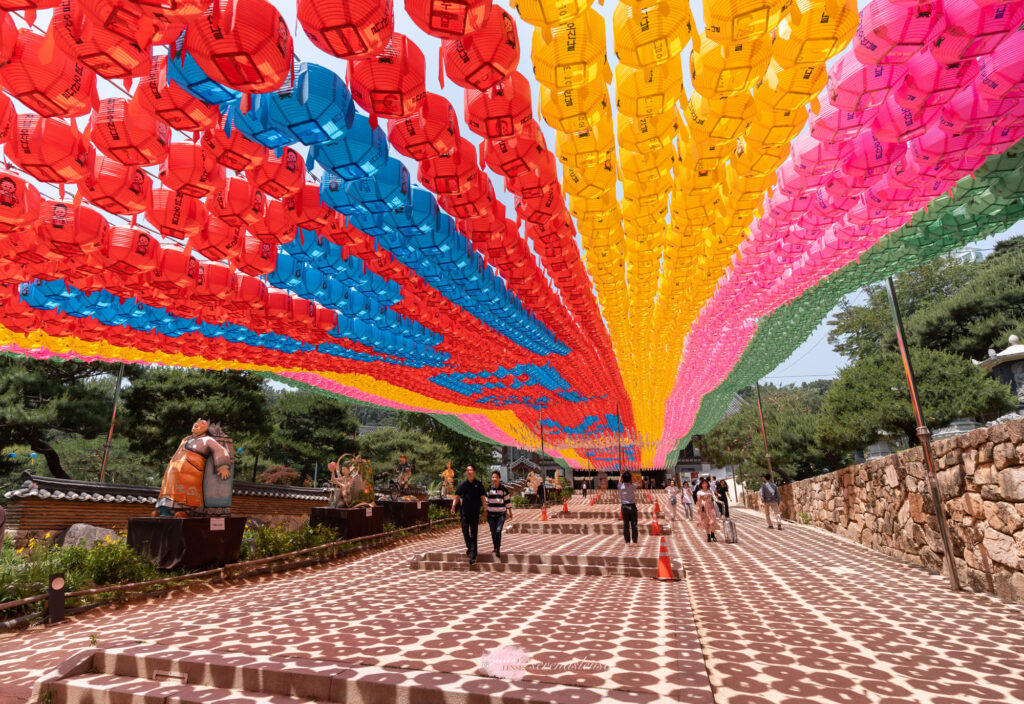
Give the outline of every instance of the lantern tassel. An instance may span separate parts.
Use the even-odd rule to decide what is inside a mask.
[[[445,83],[444,76],[444,56],[443,51],[444,47],[442,42],[442,44],[439,48],[438,57],[438,77],[440,88],[444,88]]]
[[[486,163],[485,160],[485,142],[481,141],[479,145],[479,167],[482,172],[485,168]]]

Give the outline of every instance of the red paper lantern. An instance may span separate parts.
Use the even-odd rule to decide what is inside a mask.
[[[232,129],[230,136],[225,132],[225,117],[221,116],[217,127],[209,129],[204,133],[202,141],[203,145],[212,152],[218,163],[228,168],[238,171],[257,168],[267,160],[268,151],[264,146],[246,138],[238,129]]]
[[[240,254],[234,261],[239,271],[255,276],[271,273],[276,268],[277,256],[277,245],[263,242],[253,236],[247,236],[244,240]]]
[[[456,219],[460,220],[466,218],[488,218],[492,213],[495,201],[493,187],[488,179],[478,178],[470,189],[463,193],[452,195],[442,195],[437,198],[439,206]]]
[[[146,211],[146,219],[165,236],[177,239],[184,239],[200,235],[208,217],[207,208],[201,200],[182,192],[162,188],[153,190],[150,204]]]
[[[261,311],[265,305],[268,293],[268,288],[265,282],[253,276],[243,275],[237,275],[233,283],[232,295],[224,304],[227,309],[238,312]]]
[[[138,0],[137,4],[139,11],[148,15],[173,22],[186,24],[199,19],[210,6],[212,0]]]
[[[516,134],[526,125],[533,122],[532,112],[531,91],[529,81],[519,72],[514,71],[508,77],[494,85],[484,93],[471,89],[466,90],[464,115],[466,124],[472,131],[486,139],[510,137]]]
[[[449,102],[441,96],[427,92],[417,110],[406,117],[388,121],[388,138],[393,147],[403,155],[419,160],[433,157],[448,152],[454,147],[459,136],[458,120],[454,110]]]
[[[349,62],[346,75],[346,82],[356,103],[372,115],[387,118],[398,118],[407,116],[417,109],[425,94],[425,62],[423,54],[415,44],[402,34],[395,32],[385,47],[376,55],[370,58],[356,59]]]
[[[394,23],[393,0],[346,0],[342,2],[324,2],[320,0],[299,0],[297,7],[297,18],[311,41],[320,50],[338,57],[351,59],[371,57],[381,51],[391,38]]]
[[[107,231],[100,251],[105,262],[106,270],[122,277],[126,277],[144,274],[155,270],[158,263],[161,249],[159,242],[146,231],[138,228],[120,227],[112,227]]]
[[[514,19],[497,5],[490,7],[486,22],[482,27],[458,39],[445,40],[443,44],[443,59],[445,72],[455,83],[465,88],[474,88],[481,91],[487,90],[510,75],[517,67],[520,55],[520,47]]]
[[[405,0],[405,10],[416,24],[426,33],[444,39],[455,39],[481,28],[486,22],[491,5],[491,0]]]
[[[517,194],[515,198],[515,210],[520,217],[529,222],[542,223],[563,212],[565,208],[560,187],[556,182],[552,186],[536,194],[528,190],[529,195],[523,195]]]
[[[268,153],[266,161],[260,165],[246,171],[246,177],[258,189],[275,198],[281,198],[297,193],[305,183],[304,176],[304,160],[300,153],[290,147],[285,147],[280,157],[272,153]]]
[[[87,207],[74,205],[61,201],[46,201],[42,206],[39,220],[36,229],[37,236],[47,242],[54,251],[66,257],[80,256],[101,249],[109,223],[99,212]]]
[[[292,40],[285,21],[273,5],[265,0],[215,0],[200,19],[191,23],[185,33],[184,48],[211,79],[241,91],[253,93],[263,93],[275,90],[281,86],[292,68],[293,50]]]
[[[13,130],[17,115],[12,101],[5,95],[0,92],[0,144],[6,142],[13,134]]]
[[[195,288],[191,295],[194,300],[207,305],[220,305],[231,296],[233,289],[235,274],[228,265],[215,262],[204,262],[199,264],[195,284]]]
[[[515,136],[505,138],[487,139],[484,144],[484,155],[487,165],[493,170],[507,177],[513,178],[539,167],[544,156],[549,154],[541,132],[536,123],[532,121]]]
[[[82,8],[80,0],[63,0],[51,19],[48,33],[64,53],[78,61],[102,77],[114,79],[147,76],[150,65],[149,38],[141,45],[106,30],[90,21]]]
[[[94,152],[89,156],[89,174],[79,185],[80,191],[86,200],[98,207],[112,214],[138,214],[146,209],[152,189],[152,180],[148,174],[137,166],[127,166],[110,157]]]
[[[538,160],[538,164],[531,169],[520,173],[513,177],[507,177],[505,183],[506,189],[512,192],[528,198],[536,197],[558,184],[557,169],[553,155],[546,151]]]
[[[184,249],[175,245],[161,248],[157,267],[147,276],[147,282],[149,286],[172,295],[189,292],[194,288],[196,278],[198,274],[198,260]]]
[[[337,214],[321,202],[319,195],[319,187],[315,184],[304,184],[302,188],[294,197],[296,220],[298,227],[307,230],[315,231],[326,225],[334,219]]]
[[[195,250],[212,260],[236,259],[241,252],[242,245],[246,232],[244,227],[237,227],[229,225],[217,217],[211,217],[207,221],[201,233],[190,240]]]
[[[17,28],[12,19],[9,13],[5,12],[0,15],[0,67],[9,62],[17,41]],[[3,5],[3,0],[0,0],[0,5]]]
[[[297,202],[295,196],[289,196],[282,200],[267,199],[262,221],[248,227],[249,232],[258,240],[265,243],[275,245],[287,243],[294,239],[298,222]]]
[[[82,6],[91,20],[101,28],[126,40],[135,42],[140,47],[173,43],[184,30],[187,20],[173,19],[155,11],[155,6],[143,1],[136,2],[129,0],[80,0]]]
[[[225,185],[225,168],[215,161],[213,153],[201,145],[184,142],[176,142],[169,146],[167,156],[159,169],[159,177],[164,186],[195,198],[202,198]]]
[[[31,115],[18,115],[15,127],[17,138],[9,140],[4,147],[6,156],[19,167],[40,181],[59,183],[79,182],[88,176],[88,157],[92,150],[85,138],[70,126],[59,120]]]
[[[5,233],[27,229],[35,223],[39,215],[41,204],[41,198],[37,189],[22,178],[8,171],[0,170],[0,233]]]
[[[71,117],[86,114],[91,110],[96,99],[96,77],[93,71],[60,51],[51,51],[49,57],[40,57],[44,42],[44,37],[30,30],[20,30],[9,62],[0,69],[0,79],[7,93],[27,106],[36,113],[45,117]]]
[[[418,169],[418,179],[423,186],[437,194],[453,195],[467,191],[472,187],[475,180],[482,177],[476,164],[476,152],[472,144],[464,138],[460,138],[456,147],[448,153],[420,162]]]
[[[166,73],[166,56],[155,57],[151,64],[149,73],[146,79],[140,82],[131,101],[174,128],[189,132],[195,132],[215,127],[220,117],[218,108],[195,98],[176,85],[168,83]]]
[[[125,98],[109,98],[101,101],[90,119],[91,141],[101,152],[127,165],[155,165],[165,159],[170,138],[170,130],[167,125],[134,102],[130,103]]]
[[[207,206],[211,215],[231,226],[238,227],[244,227],[257,224],[262,221],[265,207],[264,202],[265,196],[249,182],[241,178],[229,177],[224,187],[211,194],[207,199]]]

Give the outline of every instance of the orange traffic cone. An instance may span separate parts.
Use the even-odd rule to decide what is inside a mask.
[[[650,531],[650,535],[654,536],[658,535],[662,535],[658,521],[655,518],[652,522],[652,526]]]
[[[542,504],[541,514],[540,521],[545,522],[543,521],[548,521],[548,518],[546,510],[546,505]]]
[[[661,540],[658,564],[658,575],[651,578],[659,581],[682,581],[674,577],[664,537]]]
[[[596,497],[592,497],[589,505],[592,506],[595,504]]]
[[[660,510],[659,507],[657,500],[655,500],[654,503],[653,511],[653,515],[656,516],[658,515]]]
[[[621,509],[618,513],[618,520],[622,521],[622,518]]]
[[[564,513],[569,511],[567,504],[567,500],[563,500],[562,512]]]

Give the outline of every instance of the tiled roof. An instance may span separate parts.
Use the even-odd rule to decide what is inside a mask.
[[[35,475],[26,472],[22,474],[23,482],[21,488],[5,493],[5,498],[35,498],[55,500],[103,502],[112,503],[140,503],[155,504],[159,493],[158,487],[114,484],[75,480],[67,480]],[[236,481],[232,484],[234,496],[303,500],[321,502],[329,499],[329,489],[286,486]]]

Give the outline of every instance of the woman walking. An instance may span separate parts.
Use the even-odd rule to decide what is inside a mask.
[[[730,518],[729,509],[728,486],[724,479],[720,479],[716,484],[714,492],[715,494],[715,500],[721,516],[726,519]]]
[[[684,512],[688,520],[693,520],[693,510],[694,498],[689,483],[683,481],[681,500]]]
[[[667,492],[670,504],[670,521],[674,521],[675,519],[676,506],[679,492],[674,480],[670,480]]]
[[[708,542],[717,542],[715,535],[715,531],[717,526],[716,522],[715,503],[713,494],[710,488],[709,479],[705,478],[699,482],[696,500],[698,526],[704,530],[706,534]]]

